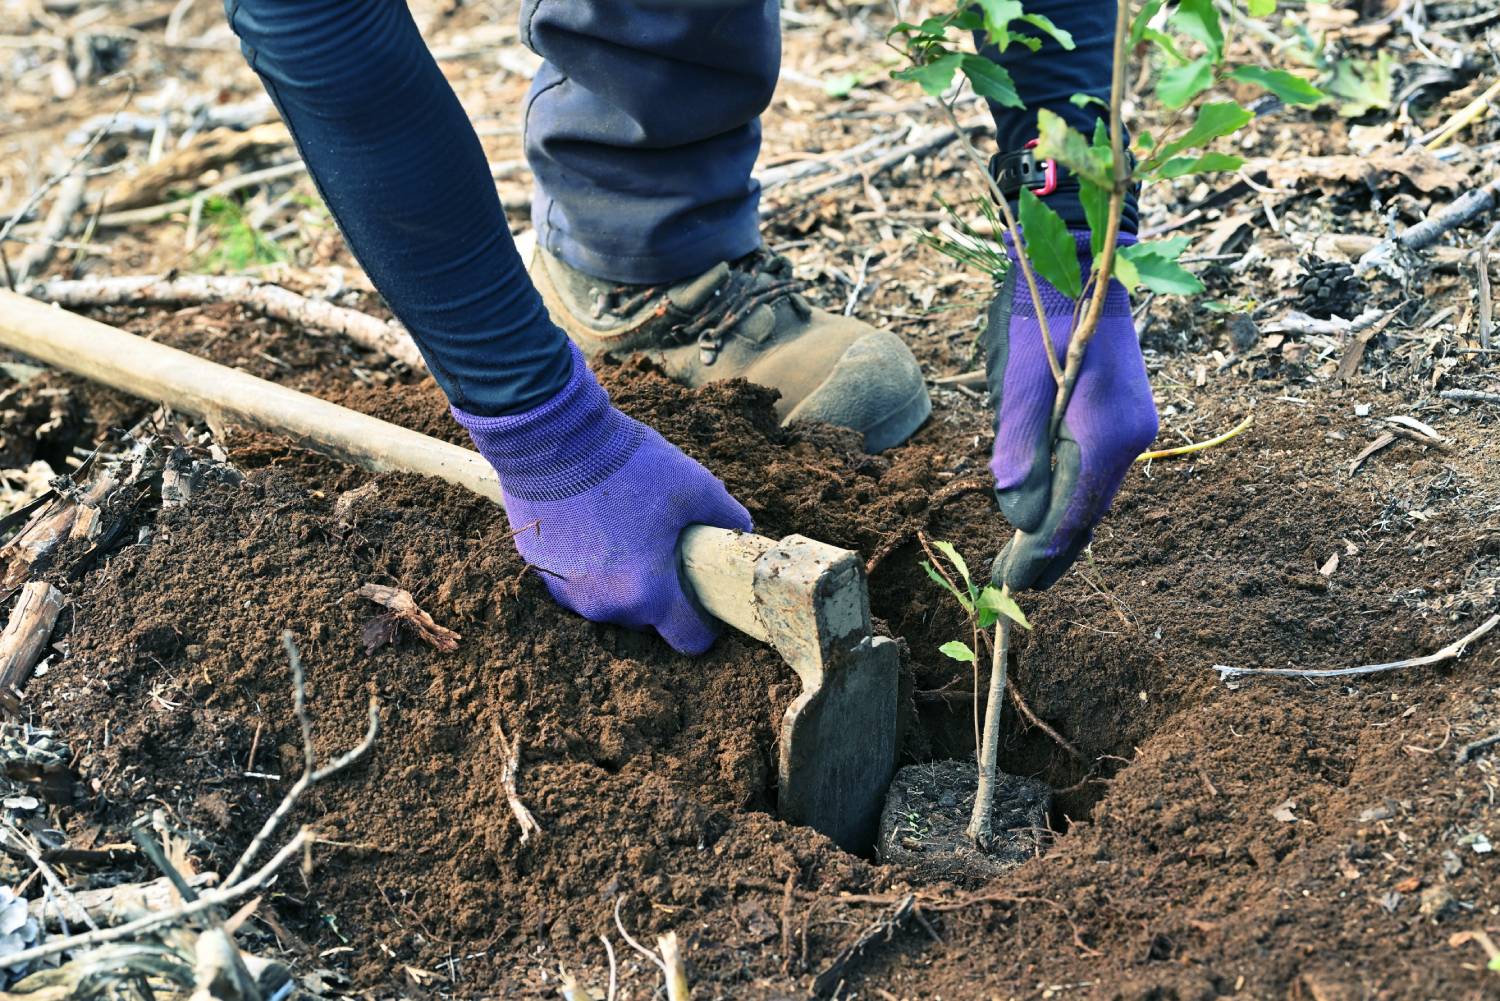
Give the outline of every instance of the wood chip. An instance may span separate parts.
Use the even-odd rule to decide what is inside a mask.
[[[1397,435],[1387,432],[1380,435],[1358,454],[1352,462],[1349,471],[1351,476],[1355,474],[1366,460],[1377,452],[1391,445],[1398,439]]]

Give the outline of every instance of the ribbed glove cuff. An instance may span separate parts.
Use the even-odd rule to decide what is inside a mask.
[[[473,415],[451,406],[454,419],[467,430],[475,445],[495,469],[506,494],[532,501],[559,501],[593,489],[619,470],[641,446],[646,428],[614,408],[577,347],[570,344],[573,358],[572,376],[558,394],[541,406],[520,414],[491,417]]]
[[[1074,302],[1038,276],[1038,288],[1046,316],[1073,316]],[[1013,303],[1013,316],[1035,318],[1036,310],[1023,279],[1018,274]],[[1092,234],[1086,230],[1072,230],[1084,279],[1092,265]],[[1129,310],[1129,297],[1125,289],[1116,280],[1106,294],[1105,315]],[[1116,242],[1118,247],[1131,246],[1137,242],[1136,235],[1121,232]],[[1013,262],[1018,259],[1018,252],[1007,233],[1002,237],[1007,253]]]

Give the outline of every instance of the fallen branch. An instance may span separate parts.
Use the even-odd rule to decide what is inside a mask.
[[[614,922],[623,939],[631,948],[658,968],[664,977],[668,1001],[689,1001],[690,990],[678,941],[674,931],[658,938],[659,955],[648,949],[630,935],[624,926],[620,916],[620,909],[624,899],[623,893],[616,900],[614,911]]]
[[[461,634],[436,623],[427,612],[418,606],[410,592],[402,589],[367,582],[355,592],[358,596],[366,598],[388,609],[391,627],[398,623],[403,623],[410,627],[421,639],[441,652],[448,653],[457,649]],[[382,632],[379,636],[372,636],[368,630],[365,637],[367,652],[395,638]]]
[[[287,146],[292,140],[281,122],[270,122],[241,131],[228,128],[217,128],[197,136],[191,142],[134,175],[122,179],[109,190],[105,202],[117,209],[129,209],[157,202],[172,186],[197,178],[210,169],[217,169],[244,157]]]
[[[1408,228],[1401,234],[1383,241],[1362,255],[1356,265],[1356,272],[1364,274],[1377,269],[1397,279],[1404,277],[1404,271],[1397,263],[1398,253],[1421,251],[1435,244],[1443,235],[1493,209],[1500,198],[1500,177],[1480,187],[1466,192],[1454,201],[1442,212]]]
[[[544,831],[533,815],[520,798],[517,785],[520,768],[521,745],[519,739],[511,740],[506,734],[502,723],[496,722],[497,735],[501,745],[502,762],[501,783],[510,809],[520,828],[520,845],[526,845],[533,835],[540,837]]]
[[[832,189],[857,180],[867,180],[903,162],[909,157],[919,157],[933,154],[970,132],[988,127],[988,119],[974,119],[955,126],[936,128],[879,156],[863,162],[830,178],[821,180],[790,192],[785,199],[774,204],[764,203],[758,211],[762,219],[774,216],[792,204],[801,202]]]
[[[271,318],[346,336],[366,349],[382,353],[423,372],[426,365],[412,340],[400,323],[380,319],[358,311],[300,295],[285,288],[249,277],[196,275],[159,276],[149,275],[94,278],[70,281],[60,280],[39,283],[27,291],[35,298],[69,307],[153,304],[198,304],[233,303],[249,307]]]
[[[108,122],[95,132],[61,172],[54,174],[40,185],[0,228],[0,263],[4,260],[3,243],[20,221],[30,214],[51,189],[71,177],[77,169],[88,157],[104,136],[111,122],[122,111],[134,96],[135,86],[133,78],[129,78],[126,93]],[[7,286],[14,288],[14,281],[7,265],[4,276]]]
[[[59,495],[47,506],[38,511],[17,534],[0,548],[0,591],[17,586],[28,576],[35,565],[70,537],[80,512],[87,507],[96,507],[118,485],[112,477],[101,473],[80,500]]]
[[[1459,658],[1465,653],[1467,647],[1487,634],[1500,624],[1500,614],[1496,614],[1467,635],[1435,652],[1424,656],[1394,662],[1350,668],[1323,670],[1309,670],[1270,668],[1239,668],[1216,664],[1213,669],[1218,671],[1222,682],[1242,676],[1267,675],[1308,678],[1321,678],[1375,674],[1404,668],[1427,666]]]
[[[314,839],[310,829],[304,828],[285,845],[258,871],[237,883],[225,885],[222,889],[203,894],[196,900],[169,911],[148,915],[121,925],[77,935],[53,938],[37,946],[0,956],[0,970],[21,965],[65,951],[131,938],[143,932],[172,923],[241,898],[259,888],[271,879],[288,860],[296,856]]]
[[[1456,112],[1432,133],[1430,139],[1425,137],[1424,148],[1429,151],[1435,150],[1445,145],[1470,125],[1488,116],[1491,102],[1500,96],[1500,80],[1497,80],[1471,102]]]
[[[1469,402],[1500,404],[1500,393],[1461,389],[1450,389],[1439,392],[1439,396],[1444,399]]]
[[[1500,743],[1500,730],[1493,734],[1468,743],[1461,747],[1457,752],[1456,759],[1459,764],[1465,763],[1479,752]]]
[[[293,677],[294,707],[303,736],[304,771],[285,795],[279,805],[266,820],[225,880],[225,889],[235,886],[251,862],[290,812],[307,789],[347,768],[365,755],[373,745],[379,730],[379,710],[377,700],[372,696],[368,707],[369,723],[365,737],[359,744],[322,769],[315,769],[316,758],[311,739],[311,725],[305,709],[306,691],[301,659],[290,630],[282,634],[283,644],[288,656]]]
[[[19,708],[18,694],[40,659],[65,602],[62,593],[50,583],[38,581],[26,585],[0,637],[0,701],[13,711]]]
[[[873,943],[881,939],[888,939],[912,917],[917,905],[917,897],[913,894],[907,894],[896,903],[888,914],[882,916],[866,927],[852,943],[841,950],[830,964],[814,979],[811,990],[816,997],[830,997],[845,980],[848,967]]]

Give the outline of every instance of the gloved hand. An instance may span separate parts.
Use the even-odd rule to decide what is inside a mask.
[[[988,382],[997,411],[997,435],[991,464],[1001,511],[1021,534],[1009,542],[994,563],[993,580],[1014,590],[1048,587],[1058,580],[1086,547],[1134,460],[1157,437],[1158,419],[1126,292],[1118,282],[1111,282],[1101,319],[1090,343],[1054,449],[1048,439],[1057,386],[1048,365],[1035,307],[1019,267],[1013,267],[991,308],[986,334]],[[1057,357],[1062,362],[1072,331],[1074,302],[1038,276],[1038,285]],[[1087,276],[1091,263],[1089,233],[1075,232],[1082,273]],[[1135,238],[1122,235],[1121,244],[1133,243]]]
[[[718,479],[647,426],[614,409],[575,346],[571,380],[552,400],[530,411],[511,416],[479,417],[453,408],[453,414],[498,473],[506,510],[520,554],[539,570],[554,600],[588,619],[642,629],[652,626],[676,651],[693,656],[710,647],[718,630],[683,589],[675,551],[682,529],[696,523],[749,532],[752,519]]]

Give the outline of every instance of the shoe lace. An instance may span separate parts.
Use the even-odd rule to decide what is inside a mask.
[[[730,262],[727,280],[714,292],[712,299],[688,321],[674,325],[665,333],[668,343],[681,345],[697,340],[702,364],[713,364],[722,348],[724,341],[752,311],[762,305],[771,305],[802,290],[806,283],[791,277],[791,265],[787,259],[763,249],[759,249]],[[659,286],[644,288],[624,287],[614,290],[610,311],[629,315],[665,293]]]

